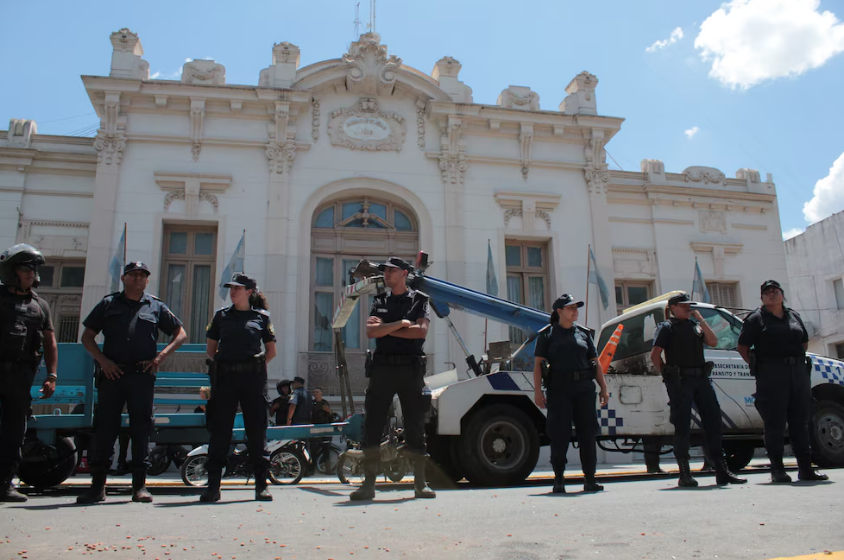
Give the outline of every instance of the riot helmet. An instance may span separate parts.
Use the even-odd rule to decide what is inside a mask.
[[[36,277],[32,287],[38,287],[40,280],[38,273],[38,267],[45,264],[45,260],[41,252],[29,245],[21,243],[13,246],[9,248],[0,255],[0,282],[9,287],[20,288],[20,284],[18,276],[15,270],[17,266],[23,265],[28,266],[36,273]]]

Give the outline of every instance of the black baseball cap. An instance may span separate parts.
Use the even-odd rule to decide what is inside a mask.
[[[687,293],[683,292],[673,296],[668,300],[668,305],[675,305],[685,303],[690,303],[691,299]]]
[[[138,261],[131,261],[133,262],[128,262],[124,268],[123,274],[126,275],[132,272],[136,271],[140,271],[145,272],[148,277],[150,275],[150,271],[146,264],[142,262]]]
[[[413,268],[408,262],[398,257],[390,257],[387,262],[379,265],[378,268],[379,270],[383,271],[387,268],[398,268],[410,272]]]
[[[776,288],[783,292],[781,285],[775,280],[769,279],[764,282],[761,286],[760,293],[764,292],[767,288]]]
[[[574,297],[569,294],[562,294],[553,304],[552,309],[556,310],[571,305],[576,305],[576,307],[580,308],[584,306],[584,301],[574,301]]]
[[[257,290],[257,283],[254,279],[249,277],[243,273],[235,273],[232,276],[232,280],[224,284],[224,287],[230,288],[236,286],[240,286],[248,289]]]

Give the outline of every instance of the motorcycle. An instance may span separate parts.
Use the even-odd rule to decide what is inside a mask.
[[[310,444],[309,446],[313,463],[310,469],[310,474],[319,473],[323,475],[331,475],[335,474],[339,458],[342,452],[341,448],[335,444],[328,441],[318,441]]]
[[[380,445],[380,463],[383,474],[393,482],[400,482],[412,468],[410,454],[405,451],[402,430],[391,425],[389,432]],[[360,483],[364,477],[364,452],[359,448],[359,444],[349,442],[349,448],[339,456],[337,467],[337,474],[341,483],[347,484],[351,482]]]
[[[191,449],[182,445],[172,445],[157,445],[150,451],[149,458],[151,465],[146,473],[151,476],[158,476],[166,472],[172,463],[179,469],[187,458]]]
[[[303,441],[290,440],[274,440],[268,442],[270,454],[269,478],[273,484],[282,485],[288,485],[297,484],[306,473],[311,458]],[[189,486],[202,486],[207,485],[208,479],[207,467],[208,453],[208,445],[204,444],[188,453],[187,458],[181,467],[181,476],[184,483]],[[253,468],[248,456],[247,451],[243,445],[234,447],[228,457],[227,463],[222,478],[241,477],[246,477],[246,484],[253,475]]]

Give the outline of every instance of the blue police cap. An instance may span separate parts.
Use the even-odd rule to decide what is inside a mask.
[[[671,297],[668,301],[668,305],[675,305],[683,303],[689,303],[691,300],[688,294],[684,292]]]
[[[239,286],[243,287],[247,289],[256,290],[257,288],[257,284],[256,280],[248,276],[243,273],[235,273],[232,277],[231,281],[224,284],[224,287],[230,288],[235,286]]]
[[[776,280],[770,279],[764,282],[761,286],[760,292],[763,293],[770,288],[776,288],[783,292],[781,285]]]
[[[576,305],[576,307],[580,308],[584,306],[584,301],[575,301],[573,296],[570,294],[563,294],[553,303],[552,310],[560,309],[567,306],[572,305]]]
[[[398,257],[390,257],[387,262],[380,265],[378,267],[379,270],[383,271],[387,268],[396,268],[410,272],[413,267],[406,261]]]
[[[146,264],[137,260],[132,262],[128,262],[124,268],[123,274],[126,275],[132,272],[137,271],[142,271],[148,276],[150,275],[150,271]]]

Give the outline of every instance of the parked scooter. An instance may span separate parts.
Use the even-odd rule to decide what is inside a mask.
[[[393,482],[400,482],[412,468],[411,463],[411,458],[404,448],[404,440],[401,428],[396,428],[391,422],[388,434],[380,445],[380,463],[383,474]],[[339,456],[337,467],[337,474],[341,483],[345,484],[362,481],[364,474],[363,462],[365,453],[359,448],[359,444],[349,442],[350,447]]]
[[[269,476],[273,484],[288,485],[297,484],[306,473],[310,458],[304,442],[289,440],[275,440],[269,441],[270,461]],[[181,467],[181,475],[184,483],[189,486],[207,486],[208,476],[206,465],[208,457],[208,445],[204,444],[188,453],[187,458]],[[246,484],[253,475],[253,468],[244,445],[235,446],[230,454],[222,478],[241,477],[246,477]]]
[[[187,458],[191,448],[181,445],[169,444],[171,445],[156,445],[150,452],[149,458],[151,465],[146,473],[151,476],[158,476],[167,471],[172,463],[179,469]]]

